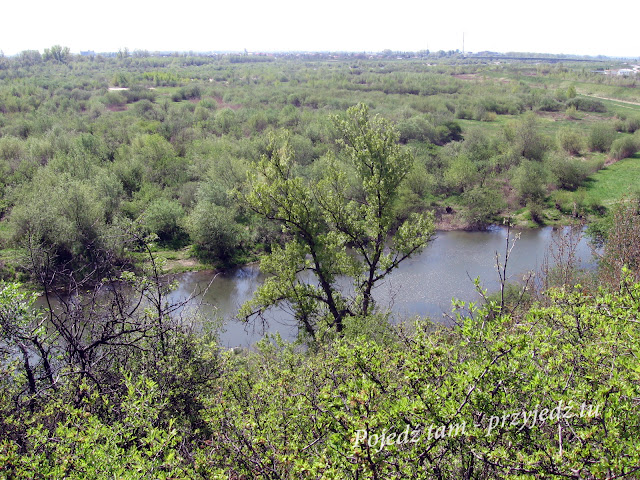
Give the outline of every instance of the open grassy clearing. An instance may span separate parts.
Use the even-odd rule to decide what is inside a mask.
[[[576,82],[575,85],[577,92],[584,95],[611,98],[634,102],[640,102],[640,93],[632,83],[628,86],[614,85],[610,85],[599,83]],[[632,82],[634,81],[629,79],[628,82]]]
[[[574,192],[574,196],[578,199],[582,200],[587,204],[597,204],[609,208],[621,199],[624,195],[638,194],[640,189],[640,152],[631,157],[624,159],[610,165],[588,177],[585,181],[583,187]]]
[[[640,102],[635,102],[620,100],[616,100],[599,96],[592,95],[591,98],[596,98],[602,102],[612,113],[626,116],[635,114],[640,115]]]

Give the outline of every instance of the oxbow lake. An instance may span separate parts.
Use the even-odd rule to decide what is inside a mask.
[[[428,316],[435,320],[446,321],[444,313],[450,312],[452,298],[475,302],[481,298],[476,291],[472,279],[479,277],[483,286],[491,293],[500,289],[496,266],[496,251],[504,262],[507,228],[494,227],[486,231],[438,231],[435,238],[422,253],[405,261],[375,289],[374,294],[379,306],[390,308],[396,321],[416,316]],[[248,265],[217,274],[214,279],[211,272],[190,272],[176,276],[180,287],[170,295],[171,302],[185,299],[194,291],[206,292],[190,302],[204,320],[216,318],[223,322],[222,343],[226,347],[250,346],[263,336],[262,325],[248,326],[234,319],[240,305],[249,299],[264,278],[257,265]],[[560,233],[568,233],[568,227],[557,230],[547,227],[536,230],[511,230],[511,238],[519,234],[508,263],[508,281],[520,281],[530,270],[538,274],[546,258],[553,262],[550,251]],[[279,332],[283,338],[293,340],[297,333],[297,329],[290,313],[284,309],[274,309],[269,315],[268,332]],[[585,236],[577,244],[576,255],[582,267],[590,268],[594,266],[592,250]]]

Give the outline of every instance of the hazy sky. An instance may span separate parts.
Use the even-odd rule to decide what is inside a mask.
[[[58,43],[72,50],[116,51],[121,48],[177,51],[242,50],[257,51],[306,50],[321,51],[442,50],[462,49],[463,31],[466,51],[520,51],[640,57],[640,40],[634,22],[640,12],[640,3],[636,0],[620,2],[591,4],[562,0],[541,0],[534,2],[495,0],[424,1],[411,2],[404,0],[381,2],[372,1],[328,0],[321,2],[282,0],[262,1],[250,0],[195,2],[191,0],[143,2],[137,0],[96,2],[73,0],[5,0],[1,8],[0,50],[9,55],[28,49],[40,50]]]

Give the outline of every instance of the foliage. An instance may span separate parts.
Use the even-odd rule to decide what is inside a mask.
[[[505,131],[505,135],[508,141],[512,144],[512,148],[515,154],[522,156],[530,160],[541,161],[548,147],[548,141],[539,130],[539,123],[534,114],[526,114],[521,119],[506,127]]]
[[[604,247],[604,252],[600,260],[600,267],[602,271],[602,278],[611,285],[615,285],[620,282],[623,269],[628,269],[628,275],[632,276],[637,280],[639,278],[640,264],[640,214],[637,198],[626,198],[608,214],[607,219],[599,224],[600,229],[591,230]]]
[[[0,231],[5,272],[31,280],[31,284],[0,283],[0,477],[5,478],[586,478],[633,478],[638,475],[638,308],[638,202],[618,202],[621,194],[634,192],[636,159],[621,160],[583,181],[583,177],[601,167],[605,154],[585,152],[577,139],[584,130],[590,151],[622,155],[638,120],[608,111],[599,100],[577,95],[578,91],[636,102],[632,80],[597,74],[584,64],[507,61],[490,65],[449,52],[404,53],[279,56],[160,55],[122,50],[114,57],[73,55],[63,46],[0,58]],[[522,307],[521,287],[505,287],[500,298],[484,294],[484,306],[458,302],[449,327],[420,320],[391,325],[388,312],[372,302],[371,290],[404,259],[424,246],[434,229],[428,209],[452,206],[469,226],[479,228],[509,213],[510,185],[533,216],[543,217],[548,193],[569,216],[612,211],[602,222],[603,254],[594,284],[578,282],[569,262],[546,272],[542,284],[558,288],[534,294],[539,303]],[[267,338],[250,351],[219,348],[206,322],[171,300],[171,288],[148,241],[156,235],[176,247],[190,241],[197,253],[218,266],[235,262],[244,254],[267,253],[261,267],[272,276],[247,312],[277,303],[293,310],[313,341],[301,346]],[[543,408],[551,409],[572,407],[572,417],[539,419]],[[538,412],[536,424],[513,425],[515,414]],[[281,126],[291,131],[282,137],[272,133]],[[113,83],[130,90],[109,91]],[[564,152],[554,152],[554,137]]]
[[[262,178],[254,175],[250,180],[251,192],[243,197],[249,208],[267,219],[278,222],[290,239],[284,246],[272,245],[272,253],[261,260],[261,270],[270,275],[256,293],[253,300],[241,308],[240,315],[246,318],[261,314],[269,307],[287,301],[304,331],[313,339],[326,328],[341,333],[347,317],[367,316],[375,310],[371,290],[404,260],[424,247],[433,232],[433,219],[427,215],[412,215],[398,226],[393,212],[401,184],[412,167],[413,158],[397,144],[398,133],[389,122],[377,116],[371,119],[367,107],[361,104],[349,109],[345,118],[335,117],[336,126],[342,137],[339,141],[344,157],[344,162],[329,156],[326,172],[316,186],[307,184],[303,178],[295,175],[294,155],[286,137],[282,139],[272,138],[267,152],[257,166]],[[355,293],[351,298],[344,295],[337,283],[341,275],[353,280]],[[299,275],[303,272],[311,272],[317,284],[310,283]],[[360,258],[347,253],[349,245]],[[388,252],[386,243],[395,229]],[[355,185],[350,185],[349,176],[357,179]]]
[[[146,210],[144,221],[150,233],[154,233],[159,237],[160,241],[166,242],[179,241],[183,233],[181,221],[184,216],[184,212],[182,207],[178,202],[161,198],[152,202]]]
[[[583,159],[570,157],[562,153],[557,153],[549,156],[545,161],[551,173],[555,178],[556,183],[558,187],[571,191],[576,190],[590,173],[589,165]]]
[[[513,170],[512,184],[518,195],[519,201],[523,204],[530,200],[537,201],[542,200],[545,196],[546,192],[545,185],[547,181],[548,174],[544,164],[528,160],[522,160],[519,166]]]
[[[620,160],[629,157],[633,155],[638,151],[639,147],[637,140],[631,136],[626,136],[617,139],[612,143],[609,155],[613,160]]]
[[[599,100],[586,97],[576,97],[568,100],[565,104],[569,107],[575,107],[577,110],[587,112],[598,112],[603,113],[607,111],[607,109],[603,102]]]
[[[42,57],[45,61],[49,60],[53,60],[62,63],[67,63],[70,53],[69,47],[63,47],[59,45],[55,45],[49,48],[45,48],[44,53]]]
[[[463,193],[463,200],[467,208],[463,216],[467,224],[472,228],[481,228],[492,223],[496,223],[497,217],[506,207],[506,203],[503,197],[495,195],[493,189],[486,187],[476,187]]]
[[[582,115],[585,121],[548,114],[544,111],[600,110],[598,102],[576,91],[634,101],[630,80],[596,75],[581,64],[566,64],[558,68],[543,62],[535,68],[525,62],[511,61],[498,65],[486,65],[450,52],[383,54],[370,59],[360,54],[281,56],[240,56],[237,63],[228,55],[161,55],[153,52],[120,50],[115,56],[71,54],[64,46],[53,46],[44,52],[28,51],[0,59],[0,223],[14,241],[2,246],[23,252],[29,236],[16,220],[31,215],[29,191],[36,192],[42,187],[41,172],[64,178],[62,189],[76,190],[87,212],[66,226],[91,220],[93,228],[85,228],[102,248],[111,243],[111,226],[125,218],[136,221],[165,201],[180,203],[181,211],[173,205],[170,231],[160,235],[171,249],[190,243],[206,261],[218,265],[267,251],[272,240],[282,241],[281,235],[256,215],[248,215],[232,202],[233,212],[211,214],[224,231],[220,248],[206,245],[203,235],[195,239],[196,225],[204,225],[206,205],[197,197],[211,179],[219,177],[223,191],[246,188],[241,170],[251,168],[266,151],[271,131],[287,127],[301,177],[309,178],[322,169],[327,152],[339,152],[331,116],[361,102],[398,125],[399,139],[413,151],[420,168],[413,168],[394,207],[398,218],[451,207],[455,224],[462,224],[468,211],[464,193],[476,188],[489,189],[499,198],[523,157],[539,162],[552,155],[556,137],[563,137],[565,151],[581,153],[589,165],[601,156],[585,152],[575,140],[596,115]],[[63,228],[67,217],[48,204],[39,220],[47,216],[52,231],[60,231],[59,249],[76,255],[74,266],[91,268],[93,260],[72,230]],[[622,132],[633,132],[638,120],[616,108],[615,127]],[[3,255],[4,274],[26,274],[19,263]],[[612,140],[588,142],[590,147],[609,152]],[[596,112],[599,123],[609,124],[615,112]],[[545,193],[577,182],[547,183]],[[507,211],[519,208],[508,195]],[[44,195],[58,195],[46,186]],[[56,163],[55,172],[47,170],[50,163]],[[115,85],[126,89],[110,90]]]
[[[557,132],[556,137],[559,145],[563,150],[572,155],[578,155],[582,151],[584,143],[582,135],[578,132],[573,130],[567,129],[559,129]]]
[[[467,155],[461,154],[452,159],[448,167],[444,172],[443,177],[444,181],[448,188],[455,192],[462,193],[465,189],[473,185],[478,177],[478,172],[476,166]]]
[[[90,182],[65,175],[57,175],[53,168],[38,171],[31,185],[23,191],[21,203],[12,210],[10,219],[14,227],[15,238],[25,247],[47,252],[45,262],[62,267],[89,271],[98,268],[99,274],[107,273],[97,266],[102,263],[102,255],[105,249],[111,250],[102,235],[108,228],[106,224],[107,217],[108,197],[98,197],[100,191],[93,187]]]
[[[427,322],[418,322],[412,335],[397,334],[396,340],[380,345],[361,336],[340,340],[307,356],[287,346],[264,343],[257,354],[239,360],[243,366],[209,407],[209,418],[218,433],[212,440],[210,466],[232,475],[256,475],[268,478],[313,478],[318,476],[348,478],[530,478],[538,476],[569,476],[579,470],[583,478],[598,478],[602,475],[632,475],[638,464],[634,398],[638,393],[634,355],[637,348],[620,334],[636,338],[639,330],[630,311],[637,308],[638,285],[628,284],[616,295],[602,290],[592,298],[579,292],[552,291],[548,307],[534,307],[519,322],[505,316],[486,321],[492,307],[472,309],[473,317],[461,318],[453,329],[441,328]]]
[[[26,478],[36,473],[41,477],[78,479],[91,478],[111,478],[134,479],[144,477],[163,479],[191,476],[195,473],[177,451],[182,439],[172,420],[164,426],[158,415],[168,400],[163,398],[157,386],[152,380],[140,378],[135,380],[127,378],[123,386],[125,390],[121,403],[115,405],[105,396],[96,395],[86,400],[78,407],[58,401],[50,405],[51,410],[56,409],[60,420],[52,431],[40,422],[29,429],[29,449],[32,455],[24,456],[9,442],[4,442],[0,447],[0,457],[4,466],[2,470],[20,478]],[[120,418],[113,422],[107,421],[92,411],[96,403],[101,403],[107,408],[114,405],[121,410]]]
[[[235,221],[233,213],[228,208],[205,201],[199,201],[187,220],[187,229],[196,247],[198,255],[206,259],[220,259],[227,262],[240,247],[242,240],[242,229]]]
[[[612,144],[616,137],[616,133],[613,127],[609,124],[598,123],[593,126],[590,131],[588,140],[589,148],[593,151],[607,152],[611,147]]]

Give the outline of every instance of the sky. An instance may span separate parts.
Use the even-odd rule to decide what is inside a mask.
[[[0,49],[8,56],[24,50],[42,50],[53,45],[68,46],[73,54],[82,51],[111,52],[119,49],[161,51],[334,51],[376,52],[386,49],[403,51],[463,49],[463,33],[465,51],[508,51],[639,57],[640,41],[632,20],[640,14],[640,2],[633,0],[612,3],[610,8],[603,2],[597,2],[597,8],[564,0],[543,0],[524,2],[500,0],[416,1],[397,0],[393,1],[327,0],[322,2],[283,0],[260,1],[252,0],[218,1],[194,0],[143,2],[138,0],[95,2],[75,0],[6,0],[0,9],[3,19],[0,31]]]

